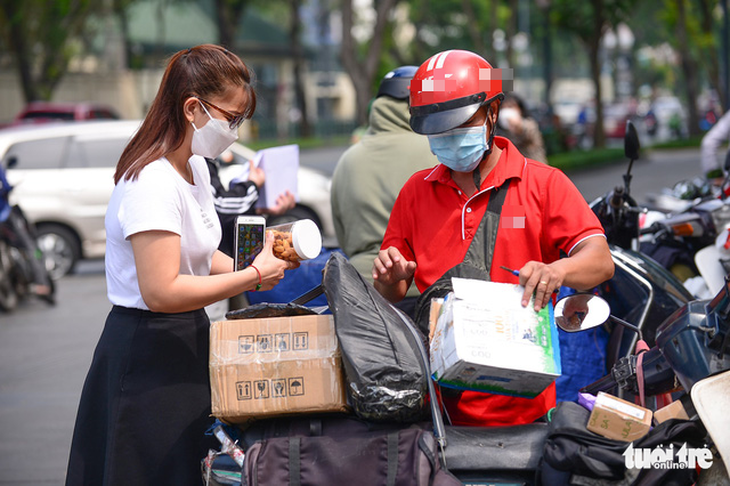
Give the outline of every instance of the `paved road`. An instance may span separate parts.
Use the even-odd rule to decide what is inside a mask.
[[[63,278],[58,283],[58,306],[50,307],[39,301],[26,302],[13,315],[0,314],[0,485],[59,485],[63,483],[70,440],[81,387],[109,306],[105,296],[105,282],[101,260],[83,263],[79,274]],[[669,152],[653,152],[650,158],[635,164],[633,193],[639,201],[647,191],[654,191],[697,173],[699,152],[695,149]],[[588,200],[592,199],[619,183],[626,166],[621,165],[569,174]],[[330,173],[343,148],[306,152],[303,163],[316,166]]]

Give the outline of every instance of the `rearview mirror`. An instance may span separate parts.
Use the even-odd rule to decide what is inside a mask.
[[[624,140],[624,144],[625,156],[629,159],[633,161],[639,159],[639,151],[640,147],[638,135],[635,127],[631,121],[627,120],[626,124],[626,128]]]
[[[567,332],[572,332],[583,331],[597,327],[607,321],[610,315],[610,308],[608,303],[601,297],[587,293],[579,293],[563,298],[557,302],[554,312],[556,325]]]

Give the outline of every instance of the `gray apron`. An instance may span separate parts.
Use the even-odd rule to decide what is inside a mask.
[[[429,327],[430,303],[433,298],[441,298],[453,290],[451,279],[455,277],[486,280],[490,282],[490,273],[502,209],[511,179],[507,179],[500,187],[493,189],[483,218],[474,236],[463,261],[447,271],[421,294],[416,304],[415,323],[419,329],[425,336],[429,336]]]

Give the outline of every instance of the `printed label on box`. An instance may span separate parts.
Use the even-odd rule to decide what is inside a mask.
[[[252,400],[252,389],[250,380],[243,382],[236,382],[237,398],[239,400]]]
[[[293,335],[294,344],[293,347],[294,350],[305,350],[309,348],[309,339],[308,332],[294,332]]]
[[[281,352],[290,350],[290,346],[291,336],[289,333],[277,333],[275,338],[276,340],[275,342],[276,350]]]
[[[252,354],[255,350],[255,336],[251,335],[238,336],[238,354]]]
[[[602,405],[609,409],[617,411],[626,415],[632,416],[638,420],[643,420],[646,414],[647,413],[643,411],[617,401],[613,400],[606,399],[601,402]]]
[[[304,381],[304,377],[298,377],[294,378],[289,378],[289,396],[302,396],[305,394]]]
[[[269,388],[269,380],[255,380],[254,383],[254,399],[267,399],[270,397]]]
[[[257,335],[257,351],[261,353],[269,353],[273,351],[272,335],[270,334]]]
[[[272,382],[272,390],[274,398],[283,398],[287,396],[286,389],[286,379],[273,379]]]

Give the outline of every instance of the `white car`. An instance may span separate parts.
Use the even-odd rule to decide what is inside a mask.
[[[103,257],[105,250],[105,236],[104,219],[107,205],[114,185],[113,178],[116,164],[125,146],[141,122],[137,121],[125,121],[81,122],[11,128],[0,130],[0,162],[7,171],[8,180],[12,186],[11,203],[19,205],[38,231],[39,244],[47,255],[52,276],[58,278],[73,270],[78,259]],[[330,205],[330,178],[312,169],[300,166],[298,174],[299,204],[289,213],[278,217],[277,224],[282,220],[312,219],[320,226],[325,242],[333,242],[334,234]],[[245,163],[255,155],[254,151],[240,144],[231,146],[236,162]],[[223,183],[241,172],[241,167],[232,166],[220,172]]]

